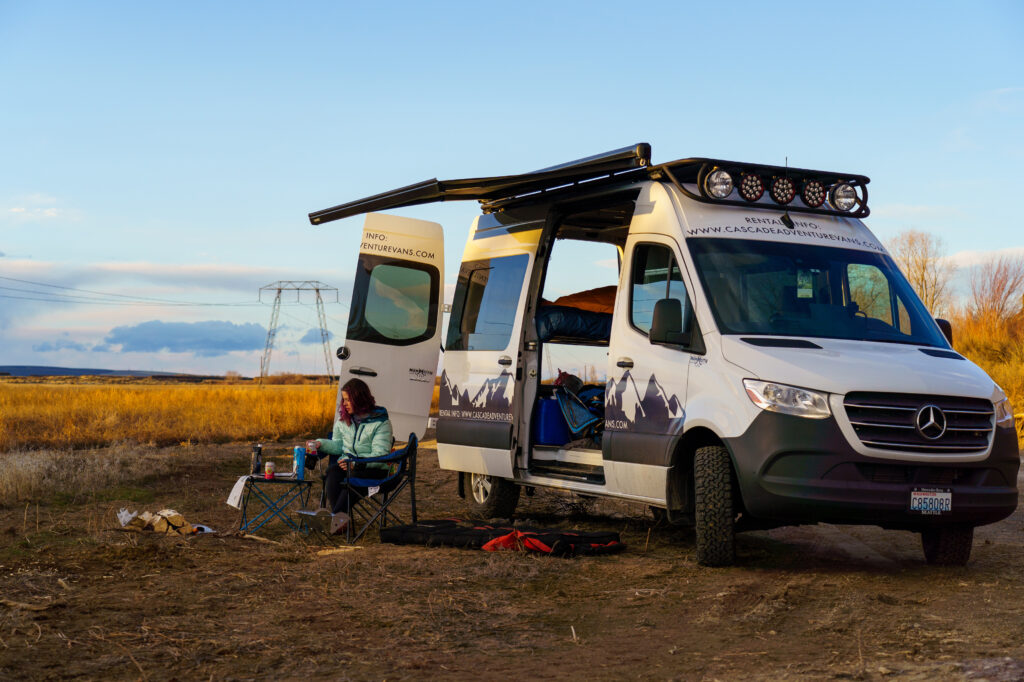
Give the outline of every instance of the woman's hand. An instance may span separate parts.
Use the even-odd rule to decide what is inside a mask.
[[[344,459],[340,459],[337,464],[339,468],[343,471],[348,471],[352,463],[350,460]]]

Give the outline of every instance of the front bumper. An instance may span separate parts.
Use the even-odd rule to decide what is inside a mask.
[[[956,462],[937,457],[931,462],[871,458],[858,454],[849,444],[833,418],[818,420],[762,411],[743,435],[724,441],[734,459],[744,510],[752,525],[785,525],[822,522],[877,525],[887,528],[917,530],[940,525],[983,525],[1006,518],[1016,509],[1018,502],[1017,477],[1020,460],[1014,429],[996,428],[992,452],[981,462]],[[941,515],[925,515],[910,511],[911,491],[916,488],[934,488],[952,491],[952,511]]]

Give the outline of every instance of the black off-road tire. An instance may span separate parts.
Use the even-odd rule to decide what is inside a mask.
[[[471,512],[475,517],[484,519],[499,518],[507,519],[513,516],[520,497],[520,486],[516,485],[505,479],[487,475],[479,474],[462,473],[464,486],[466,493],[466,501]]]
[[[723,446],[707,446],[696,450],[694,463],[695,525],[697,561],[700,565],[714,567],[732,565],[735,561],[735,520],[733,506],[733,479],[729,452]]]
[[[923,549],[927,563],[931,565],[946,566],[964,566],[968,561],[972,550],[974,527],[944,527],[922,531],[921,536]]]

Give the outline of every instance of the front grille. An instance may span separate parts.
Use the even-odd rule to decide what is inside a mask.
[[[975,469],[966,469],[931,467],[921,467],[898,465],[857,463],[857,468],[863,478],[874,483],[893,484],[912,484],[924,486],[951,486],[955,484],[967,484],[979,471]]]
[[[845,397],[844,405],[848,419],[863,444],[873,448],[935,454],[952,454],[974,452],[986,449],[992,439],[994,411],[990,400],[947,396],[865,392],[852,392]],[[932,404],[941,410],[945,418],[945,431],[938,439],[929,439],[920,433],[915,422],[920,408]]]

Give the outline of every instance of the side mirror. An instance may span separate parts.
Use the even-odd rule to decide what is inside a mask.
[[[681,345],[685,346],[690,344],[690,333],[683,333],[682,311],[680,300],[667,298],[656,301],[653,313],[652,324],[649,337],[651,343]]]
[[[937,319],[935,320],[943,334],[951,346],[953,345],[953,333],[951,324],[948,320],[935,318]]]

